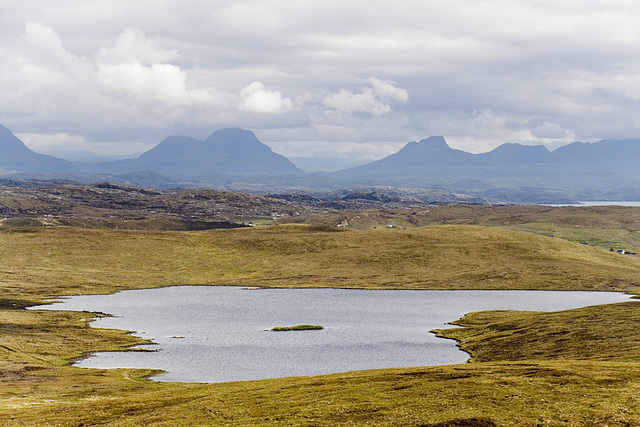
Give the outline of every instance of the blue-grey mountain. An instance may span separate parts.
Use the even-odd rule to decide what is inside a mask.
[[[266,145],[259,141],[253,132],[241,129],[228,128],[217,131],[203,141],[194,138],[182,136],[171,136],[137,158],[91,165],[88,169],[94,172],[118,174],[130,173],[138,171],[149,171],[171,176],[178,175],[273,175],[304,174],[295,165],[282,155],[275,153]]]
[[[510,143],[504,144],[487,153],[474,154],[449,147],[443,137],[437,136],[408,143],[396,153],[374,162],[334,172],[304,173],[285,157],[272,151],[249,130],[231,128],[218,130],[204,140],[183,136],[171,136],[137,158],[99,163],[73,163],[31,151],[9,130],[0,125],[0,174],[19,178],[27,176],[64,178],[88,182],[109,181],[164,188],[210,186],[233,190],[268,192],[301,192],[312,193],[350,187],[390,186],[419,189],[438,189],[470,196],[519,202],[550,203],[580,200],[640,200],[640,139],[618,140],[604,140],[593,143],[576,142],[552,151],[541,145],[531,146]]]
[[[527,146],[519,144],[504,144],[487,153],[473,154],[450,148],[442,137],[432,137],[416,142],[409,142],[398,152],[372,163],[324,175],[345,185],[388,185],[423,188],[441,188],[481,196],[521,202],[553,202],[583,200],[634,200],[640,197],[640,140],[605,140],[595,143],[576,143],[551,151],[543,146]]]
[[[52,173],[71,173],[75,169],[72,164],[64,160],[55,157],[34,152],[30,149],[6,127],[0,125],[0,168],[6,172],[22,172],[35,173],[44,175]]]
[[[625,140],[604,140],[594,143],[575,142],[559,148],[553,151],[553,154],[567,163],[576,164],[588,167],[592,167],[596,166],[613,170],[626,170],[637,173],[640,171],[640,140],[636,139],[629,139]]]

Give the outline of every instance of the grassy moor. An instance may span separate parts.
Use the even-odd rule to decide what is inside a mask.
[[[636,236],[638,223],[604,222],[607,216],[578,210],[570,214],[582,227],[532,208],[520,207],[519,221],[505,220],[498,209],[488,214],[485,207],[442,207],[466,212],[439,224],[420,227],[377,227],[364,230],[338,228],[325,224],[286,224],[218,230],[184,231],[125,230],[109,228],[2,226],[0,239],[0,425],[115,425],[344,426],[582,425],[623,426],[640,424],[640,307],[634,302],[548,313],[497,311],[468,314],[456,322],[461,328],[435,331],[454,340],[471,355],[470,363],[459,365],[362,371],[311,377],[295,377],[245,382],[210,384],[152,382],[153,370],[107,370],[74,368],[69,363],[91,351],[132,350],[145,341],[123,331],[90,328],[90,320],[103,314],[23,309],[65,295],[108,293],[120,290],[175,285],[233,285],[271,287],[338,287],[374,289],[542,289],[640,292],[640,257],[620,254],[601,244],[580,244],[587,235],[609,235],[626,227],[625,236]],[[574,238],[562,238],[560,230],[576,229]],[[635,219],[637,210],[623,211]],[[407,215],[396,210],[391,215]]]

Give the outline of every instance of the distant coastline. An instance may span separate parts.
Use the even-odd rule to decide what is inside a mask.
[[[559,204],[548,204],[544,203],[540,205],[559,207],[570,207],[574,206],[576,207],[599,206],[617,206],[636,207],[640,207],[640,201],[581,201],[577,203]]]

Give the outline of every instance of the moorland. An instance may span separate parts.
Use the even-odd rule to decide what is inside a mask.
[[[400,210],[376,205],[355,209],[311,206],[267,197],[200,190],[152,197],[143,190],[103,187],[66,188],[54,197],[33,196],[27,189],[4,188],[0,202],[3,217],[0,233],[0,423],[8,425],[237,425],[353,425],[408,426],[519,425],[640,425],[640,308],[635,301],[549,313],[502,311],[471,313],[456,321],[462,328],[435,331],[441,336],[456,339],[472,359],[463,365],[359,371],[314,377],[294,377],[245,382],[211,384],[150,382],[155,371],[82,369],[71,366],[72,361],[92,351],[131,350],[146,341],[123,331],[90,328],[91,319],[104,314],[24,309],[64,295],[90,294],[173,285],[232,285],[274,287],[334,287],[392,289],[542,289],[640,292],[640,256],[618,254],[617,249],[640,250],[640,208],[452,205],[422,205]],[[126,196],[127,204],[116,202]]]

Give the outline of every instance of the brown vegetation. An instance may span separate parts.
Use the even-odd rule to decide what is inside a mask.
[[[314,221],[321,226],[290,225],[207,231],[143,231],[29,226],[46,219],[37,215],[2,229],[0,243],[0,424],[69,426],[90,425],[218,425],[245,426],[293,425],[393,426],[538,425],[569,426],[587,425],[640,426],[640,337],[638,304],[633,302],[548,313],[496,311],[470,314],[457,322],[465,328],[443,330],[438,333],[457,339],[472,356],[473,363],[451,366],[403,368],[219,384],[172,384],[147,381],[153,370],[106,370],[73,368],[68,363],[86,352],[120,349],[141,344],[142,340],[124,332],[87,327],[96,313],[25,310],[20,308],[60,295],[113,292],[117,290],[183,284],[237,284],[257,286],[311,286],[431,289],[568,289],[640,291],[640,256],[627,256],[557,238],[545,237],[546,227],[575,232],[570,239],[609,234],[617,227],[634,234],[638,229],[635,210],[557,210],[537,207],[475,208],[451,206],[427,221],[483,224],[434,226],[416,229],[336,230],[331,222]],[[385,222],[408,212],[382,211],[367,214]],[[494,227],[526,226],[537,234]]]

